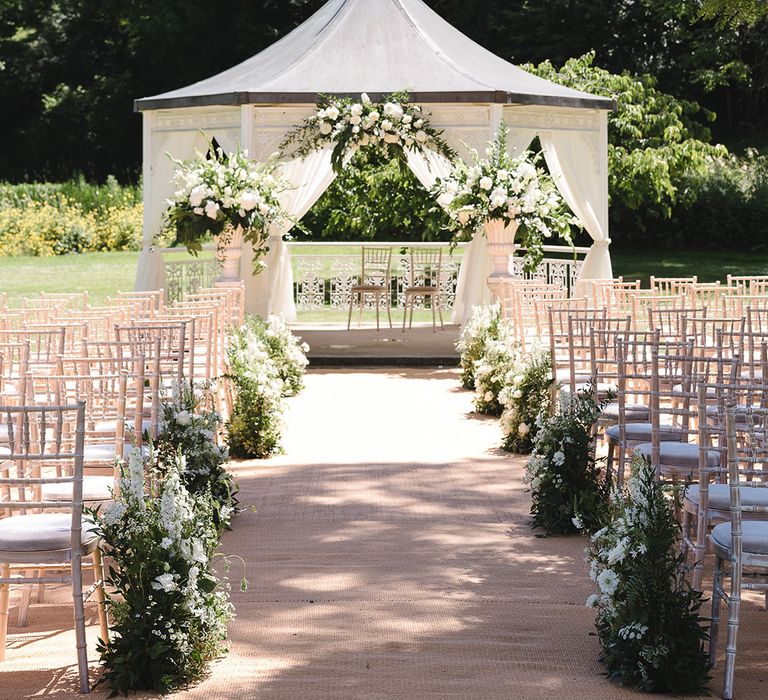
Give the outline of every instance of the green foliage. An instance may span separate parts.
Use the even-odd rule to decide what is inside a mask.
[[[389,160],[378,150],[367,148],[357,152],[341,173],[303,219],[301,223],[314,237],[331,238],[338,241],[383,240],[411,241],[430,240],[448,240],[450,236],[446,231],[449,221],[443,210],[435,205],[434,199],[409,169],[396,159]]]
[[[228,598],[228,587],[220,581],[212,567],[212,560],[219,541],[219,532],[213,524],[214,506],[210,494],[191,495],[181,483],[179,458],[165,465],[161,473],[149,467],[150,480],[145,479],[145,464],[138,450],[133,450],[122,473],[120,494],[103,514],[94,513],[95,528],[108,555],[107,585],[112,637],[108,646],[101,642],[98,647],[104,669],[103,681],[112,691],[112,696],[138,690],[148,690],[164,693],[182,688],[202,678],[210,661],[224,653],[223,641],[226,637],[226,624],[234,613]]]
[[[119,250],[137,250],[141,248],[143,215],[140,187],[121,187],[111,176],[104,185],[92,185],[81,179],[62,183],[0,184],[0,256],[32,255],[43,256],[73,253]]]
[[[282,429],[282,418],[285,407],[284,397],[295,394],[302,388],[304,371],[307,364],[303,347],[281,320],[271,317],[265,322],[253,316],[247,320],[245,326],[231,330],[227,354],[229,367],[228,375],[235,388],[235,401],[227,427],[229,448],[232,456],[264,458],[279,452]]]
[[[702,593],[692,590],[684,575],[684,560],[679,551],[680,526],[674,514],[673,503],[666,493],[666,487],[656,480],[655,471],[648,462],[637,458],[633,463],[633,473],[624,493],[616,496],[610,524],[594,534],[588,556],[591,566],[590,575],[598,585],[599,593],[590,597],[588,605],[597,607],[596,626],[603,652],[601,657],[610,678],[645,691],[692,695],[704,694],[709,680],[707,655],[702,646],[707,636],[700,613]]]
[[[515,367],[508,373],[505,386],[500,393],[499,399],[504,409],[501,418],[502,429],[504,436],[502,447],[506,450],[518,453],[527,453],[531,451],[541,421],[549,412],[551,407],[553,384],[550,351],[535,350],[521,354]]]
[[[701,9],[701,16],[706,19],[715,19],[720,28],[737,27],[742,24],[753,26],[768,15],[768,4],[763,0],[704,0]]]
[[[473,308],[471,318],[464,326],[456,346],[460,354],[460,364],[462,371],[461,380],[464,387],[468,389],[475,389],[475,372],[476,364],[483,356],[488,342],[499,339],[502,322],[501,308],[499,304],[480,306]]]
[[[181,476],[184,486],[193,496],[210,497],[213,511],[212,520],[220,532],[229,528],[230,522],[237,505],[237,486],[231,473],[227,471],[226,464],[229,455],[226,447],[217,444],[222,425],[222,417],[215,411],[204,407],[205,400],[210,400],[209,387],[203,387],[201,392],[196,386],[185,383],[174,388],[173,401],[164,401],[162,428],[157,438],[156,449],[159,470],[163,473],[174,466],[179,455],[183,458]]]
[[[539,429],[534,441],[533,452],[526,466],[526,480],[530,483],[532,498],[531,512],[533,525],[544,529],[547,534],[567,534],[583,529],[594,531],[605,521],[609,504],[610,484],[605,482],[593,455],[595,436],[593,427],[602,410],[602,406],[596,403],[593,389],[563,398],[556,414],[548,418],[539,417]]]

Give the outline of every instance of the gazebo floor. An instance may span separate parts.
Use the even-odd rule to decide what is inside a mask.
[[[232,593],[238,616],[231,624],[231,653],[214,666],[209,679],[178,697],[358,700],[370,698],[482,699],[551,698],[585,699],[645,697],[637,692],[612,685],[601,673],[591,613],[583,603],[592,590],[583,561],[583,537],[541,538],[528,525],[529,497],[522,482],[524,460],[493,449],[499,440],[497,421],[470,414],[470,394],[459,389],[456,370],[313,371],[307,376],[307,390],[291,403],[287,417],[286,454],[268,461],[235,463],[243,505],[257,508],[242,512],[223,541],[225,551],[245,558],[250,590]],[[74,641],[65,590],[52,590],[49,604],[32,607],[29,628],[15,628],[12,609],[8,659],[0,668],[0,698],[73,697],[75,688]],[[739,700],[764,697],[768,666],[764,652],[765,614],[756,596],[744,604],[735,691]],[[90,607],[90,657],[94,659],[95,615]],[[723,677],[717,671],[712,686],[718,695]]]
[[[455,347],[460,331],[459,326],[453,325],[438,326],[434,332],[431,324],[419,323],[403,332],[400,318],[394,318],[391,330],[384,318],[378,331],[374,323],[366,322],[360,327],[354,322],[348,331],[345,323],[300,323],[292,324],[291,330],[310,345],[308,356],[313,366],[376,365],[435,365],[454,366],[458,364],[459,356]]]

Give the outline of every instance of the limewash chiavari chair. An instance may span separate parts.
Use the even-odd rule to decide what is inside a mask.
[[[768,307],[768,294],[758,295],[750,295],[732,294],[721,297],[721,306],[720,313],[725,316],[746,316],[748,308],[764,308]]]
[[[171,322],[135,322],[129,325],[116,325],[116,338],[118,342],[127,341],[131,346],[131,354],[135,356],[142,355],[146,360],[151,361],[155,359],[156,355],[160,362],[160,371],[165,382],[176,381],[179,385],[183,381],[188,349],[187,345],[190,323],[185,320]],[[194,355],[190,352],[192,368],[194,371]]]
[[[97,536],[90,530],[91,524],[83,515],[82,492],[85,406],[82,402],[75,405],[1,407],[0,414],[11,435],[10,452],[3,464],[0,482],[4,486],[2,510],[9,510],[14,514],[0,518],[0,661],[5,657],[10,585],[26,585],[39,583],[41,577],[11,576],[11,569],[51,569],[61,571],[69,568],[69,573],[45,578],[46,583],[70,584],[72,589],[80,691],[87,694],[89,688],[84,601],[93,594],[97,602],[102,640],[108,642],[108,634],[103,585],[103,570]],[[35,493],[48,484],[69,484],[73,497],[67,502],[43,500]],[[88,557],[92,560],[95,582],[89,589],[83,590],[82,560]],[[71,465],[68,476],[59,476],[62,465]]]
[[[215,369],[218,365],[219,346],[217,342],[219,335],[217,314],[209,308],[202,308],[198,306],[180,303],[166,307],[164,313],[156,320],[165,321],[187,320],[191,322],[189,342],[189,353],[193,361],[190,365],[188,377],[189,381],[202,381],[208,384],[215,375]]]
[[[362,317],[367,297],[371,299],[376,312],[376,326],[378,331],[380,326],[380,309],[383,301],[386,308],[390,330],[392,328],[390,295],[391,291],[391,265],[392,249],[387,247],[362,246],[361,251],[361,271],[357,282],[350,287],[350,298],[347,331],[350,328],[353,308],[356,300],[359,308],[359,324],[362,324]]]
[[[709,650],[709,657],[712,667],[716,667],[721,602],[725,602],[728,609],[723,695],[724,700],[732,700],[738,635],[740,623],[742,591],[748,590],[768,592],[768,583],[758,577],[768,575],[768,520],[745,519],[744,513],[768,515],[768,481],[765,476],[768,465],[768,409],[760,407],[744,407],[737,405],[735,398],[729,398],[725,416],[730,504],[730,520],[712,528],[710,539],[715,556]],[[745,494],[747,489],[755,491],[752,498],[746,499]],[[727,591],[724,583],[727,576],[731,580]]]
[[[566,305],[561,304],[553,305],[548,308],[548,334],[550,350],[552,373],[552,380],[556,385],[570,380],[571,375],[568,348],[569,318],[589,317],[606,318],[606,313],[604,309],[594,310],[575,310]],[[590,375],[579,377],[579,381],[589,381]]]
[[[607,383],[595,377],[595,367],[596,353],[609,353],[608,349],[599,344],[595,344],[595,331],[603,331],[601,339],[606,337],[606,333],[626,333],[630,331],[631,317],[609,318],[599,315],[569,315],[568,322],[568,337],[567,341],[569,369],[568,386],[570,393],[582,392],[589,384],[593,384],[598,402],[610,392],[615,393],[617,388],[616,384]]]
[[[660,340],[675,340],[681,338],[683,334],[683,318],[686,316],[698,316],[706,318],[707,314],[707,308],[685,307],[676,307],[670,308],[664,307],[648,309],[648,327],[650,331],[660,330]]]
[[[50,304],[61,310],[87,310],[89,306],[89,295],[87,290],[82,292],[60,293],[41,292],[37,300],[42,304]]]
[[[617,411],[618,419],[616,424],[607,426],[604,431],[604,437],[608,448],[606,469],[608,477],[612,478],[614,460],[618,462],[616,477],[618,485],[622,486],[627,456],[636,445],[650,441],[652,434],[652,423],[644,421],[631,422],[628,417],[628,408],[637,406],[646,407],[650,411],[651,394],[654,383],[653,373],[654,355],[658,353],[659,341],[659,333],[658,331],[637,338],[632,336],[627,340],[621,337],[616,338],[616,355],[618,371]]]
[[[162,289],[150,291],[118,291],[115,296],[109,300],[111,304],[121,305],[128,304],[132,304],[136,306],[141,317],[152,318],[163,310],[165,303],[165,291]]]
[[[426,249],[410,248],[408,255],[409,263],[407,273],[407,282],[403,290],[404,300],[404,310],[402,330],[405,331],[406,323],[412,329],[413,313],[417,298],[421,297],[423,304],[429,297],[432,319],[433,332],[436,332],[436,309],[439,317],[441,328],[444,326],[442,310],[445,287],[445,278],[442,249]],[[410,316],[408,312],[410,307]]]
[[[66,327],[52,327],[44,329],[23,329],[0,331],[0,343],[17,343],[28,342],[30,347],[28,366],[37,370],[53,369],[56,365],[57,358],[65,353],[66,343]]]
[[[649,310],[685,308],[686,304],[686,297],[684,294],[674,295],[661,294],[654,290],[647,290],[643,289],[636,292],[631,295],[631,301],[632,307],[631,312],[633,320],[633,330],[641,331],[648,330],[649,316]]]
[[[744,333],[746,320],[744,317],[700,317],[696,315],[682,317],[681,339],[692,339],[694,343],[694,353],[700,355],[708,355],[716,353],[719,346],[718,335],[723,333],[731,337]]]
[[[22,342],[0,343],[0,405],[4,405],[16,403],[19,392],[19,381],[26,376],[29,367],[30,347],[29,341]],[[0,441],[5,441],[3,428],[0,424]]]
[[[718,309],[723,296],[731,293],[728,288],[721,285],[720,281],[709,283],[696,283],[687,288],[688,300],[688,305],[697,308],[707,307],[711,309]]]
[[[227,287],[205,288],[201,289],[196,292],[189,294],[185,297],[186,301],[217,299],[223,299],[225,304],[226,320],[227,325],[240,326],[244,323],[245,309],[245,282],[239,284],[225,286]]]
[[[733,290],[735,294],[742,295],[747,295],[752,294],[755,290],[759,289],[763,290],[768,284],[768,275],[739,276],[728,274],[726,285]],[[765,291],[760,291],[759,294],[765,294]]]
[[[505,317],[512,320],[517,338],[524,350],[528,349],[532,342],[535,343],[543,335],[542,330],[538,325],[540,314],[539,309],[551,306],[565,300],[567,296],[567,291],[559,285],[553,285],[545,283],[528,284],[528,280],[519,282],[515,281],[507,286],[511,293],[511,307],[509,315],[503,310]]]
[[[704,459],[708,468],[716,468],[720,462],[720,455],[715,449],[702,454],[699,443],[697,404],[697,386],[699,382],[722,382],[726,368],[732,361],[711,356],[701,357],[694,356],[692,340],[676,343],[661,343],[654,357],[654,367],[652,371],[651,418],[652,429],[650,441],[636,445],[635,452],[650,462],[656,471],[657,479],[675,482],[689,481],[698,475],[700,459]],[[676,376],[679,383],[673,384],[658,381],[662,376]]]
[[[23,331],[49,331],[56,332],[62,328],[64,331],[63,355],[65,353],[76,352],[89,337],[89,327],[87,323],[80,321],[66,321],[58,318],[49,323],[45,324],[35,323],[25,323],[22,328]]]
[[[689,288],[693,285],[697,284],[698,280],[697,276],[687,277],[658,277],[651,275],[649,285],[650,289],[660,294],[667,295],[674,295],[687,294]]]

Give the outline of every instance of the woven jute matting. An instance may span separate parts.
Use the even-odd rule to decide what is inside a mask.
[[[542,538],[529,527],[529,496],[522,481],[524,459],[498,452],[498,422],[471,414],[471,394],[459,389],[457,371],[406,370],[318,371],[308,374],[306,392],[291,401],[286,421],[285,454],[268,460],[232,464],[241,487],[242,512],[224,538],[223,551],[244,557],[250,590],[232,593],[238,616],[230,625],[230,654],[213,665],[209,678],[179,698],[297,699],[463,699],[472,700],[548,698],[595,700],[643,697],[640,693],[615,686],[602,675],[591,612],[583,604],[592,589],[583,560],[583,537]],[[66,589],[50,587],[44,604],[32,604],[29,627],[15,627],[18,590],[13,593],[7,659],[0,667],[0,699],[76,697],[74,638]],[[744,604],[736,676],[736,696],[740,699],[768,697],[768,655],[764,652],[768,620],[759,597],[750,595]],[[95,613],[90,605],[89,650],[95,680],[98,676]],[[721,691],[720,669],[711,684],[715,695]]]

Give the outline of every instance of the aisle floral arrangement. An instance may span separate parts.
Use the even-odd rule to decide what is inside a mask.
[[[709,679],[707,655],[703,647],[707,636],[700,613],[702,594],[691,589],[684,574],[685,560],[679,552],[680,526],[674,514],[674,497],[669,499],[666,486],[656,481],[654,468],[641,458],[635,458],[625,492],[615,495],[609,525],[594,533],[587,557],[590,567],[590,576],[599,590],[587,600],[587,605],[597,609],[596,626],[602,650],[602,660],[611,679],[646,691],[690,695],[705,695]]]
[[[508,325],[502,322],[499,331],[499,339],[486,339],[482,356],[475,363],[474,373],[475,389],[473,402],[475,411],[479,413],[500,416],[504,408],[502,401],[502,397],[515,370],[521,362],[520,346],[511,336]]]
[[[164,693],[182,688],[202,678],[210,661],[225,652],[226,626],[234,614],[227,582],[220,579],[213,566],[220,531],[214,523],[214,500],[209,493],[191,494],[184,485],[184,464],[181,456],[159,468],[154,457],[147,464],[139,449],[132,448],[122,469],[119,492],[104,513],[93,513],[94,528],[101,538],[107,564],[106,580],[112,637],[107,645],[101,642],[99,648],[104,669],[103,680],[115,694],[126,694],[130,691],[147,690]]]
[[[173,181],[176,188],[172,197],[167,201],[168,207],[165,214],[168,225],[176,232],[177,242],[182,243],[195,255],[201,250],[205,237],[210,234],[216,238],[218,253],[222,256],[238,227],[242,228],[243,240],[251,243],[254,250],[254,273],[260,270],[259,258],[269,250],[264,246],[269,234],[269,227],[284,220],[285,214],[278,200],[278,195],[289,187],[287,182],[275,175],[278,163],[275,157],[264,163],[257,163],[248,159],[247,151],[242,148],[228,155],[220,148],[212,145],[207,155],[187,161],[173,160],[177,167]]]
[[[580,530],[595,531],[606,519],[609,504],[610,486],[604,479],[594,457],[595,434],[593,428],[604,407],[597,403],[593,391],[586,391],[578,394],[562,394],[557,412],[549,418],[538,417],[539,429],[533,443],[533,451],[526,467],[526,480],[530,485],[532,497],[531,513],[533,525],[544,529],[547,534],[569,534]]]
[[[306,353],[309,348],[305,343],[300,343],[279,318],[269,317],[266,322],[251,316],[242,328],[234,329],[230,334],[227,356],[228,362],[228,377],[234,386],[235,394],[234,402],[227,426],[229,448],[233,456],[246,458],[251,457],[263,458],[279,452],[285,406],[285,397],[296,394],[303,386],[303,377],[307,364]]]
[[[525,353],[520,353],[508,373],[498,399],[503,409],[501,420],[503,439],[502,447],[506,450],[518,453],[529,453],[532,448],[541,420],[548,415],[551,407],[553,388],[550,352],[537,347]]]
[[[470,150],[472,165],[456,158],[451,176],[437,182],[433,191],[437,201],[449,214],[455,241],[470,241],[475,233],[482,230],[485,222],[495,219],[503,220],[505,227],[515,220],[518,224],[518,243],[526,249],[524,264],[526,271],[533,271],[543,259],[543,240],[555,234],[572,246],[571,225],[578,225],[578,220],[568,212],[550,176],[537,165],[542,155],[533,156],[529,153],[516,157],[511,156],[507,150],[508,129],[502,124],[495,139],[486,150],[486,158],[481,158],[475,149]]]
[[[185,487],[193,497],[211,497],[214,522],[220,531],[228,528],[237,505],[237,488],[234,479],[225,466],[229,456],[228,447],[217,443],[223,428],[223,421],[219,413],[211,408],[206,408],[204,398],[209,387],[198,388],[186,382],[173,387],[172,400],[164,402],[162,428],[157,438],[156,449],[158,469],[162,472],[174,469],[181,455],[180,476]]]
[[[295,157],[306,157],[312,153],[333,144],[331,160],[334,171],[338,173],[342,170],[345,158],[350,152],[359,147],[374,146],[384,149],[389,159],[405,159],[404,149],[409,148],[419,152],[431,149],[449,158],[455,157],[455,153],[442,138],[442,132],[432,126],[428,114],[420,106],[412,104],[407,91],[400,91],[385,96],[381,102],[375,102],[364,92],[359,100],[322,95],[318,102],[316,112],[305,120],[303,124],[289,133],[281,145],[283,152]]]
[[[503,324],[500,303],[490,305],[473,307],[470,319],[462,329],[460,337],[456,344],[456,348],[460,354],[461,377],[462,385],[466,388],[475,389],[475,366],[484,354],[486,345],[490,340],[498,340],[503,329]]]

